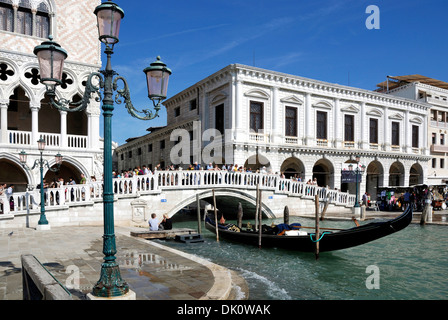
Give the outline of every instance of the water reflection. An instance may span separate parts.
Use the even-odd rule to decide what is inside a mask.
[[[179,264],[168,260],[164,257],[151,253],[139,253],[138,251],[130,250],[124,252],[124,257],[118,261],[121,269],[122,268],[136,269],[140,270],[145,266],[149,266],[153,269],[155,269],[158,271],[180,271],[180,272],[193,269],[188,266]]]

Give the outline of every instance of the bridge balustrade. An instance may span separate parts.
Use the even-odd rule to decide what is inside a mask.
[[[241,172],[184,170],[180,171],[159,171],[146,175],[138,175],[126,178],[113,178],[113,190],[115,197],[137,197],[142,194],[156,194],[164,190],[189,188],[198,189],[214,187],[218,188],[227,187],[249,189],[254,190],[258,187],[262,190],[270,190],[276,193],[301,197],[307,199],[314,199],[317,194],[320,201],[328,201],[336,205],[353,206],[355,201],[355,196],[348,193],[308,184],[283,178],[276,175],[268,174]],[[95,182],[93,181],[86,184],[65,185],[60,188],[49,188],[45,190],[45,206],[49,208],[59,208],[76,205],[80,205],[102,201],[103,191],[103,185],[102,181]],[[40,210],[40,189],[24,192],[13,193],[13,203],[10,208],[7,198],[3,196],[3,213],[17,213],[29,210],[36,212]]]

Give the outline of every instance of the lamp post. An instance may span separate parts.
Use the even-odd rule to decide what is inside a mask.
[[[161,101],[166,98],[168,82],[171,71],[158,57],[156,61],[143,70],[146,75],[148,91],[148,96],[153,102],[155,113],[147,109],[140,111],[134,108],[130,96],[129,88],[126,79],[120,76],[112,69],[111,60],[114,45],[119,41],[119,32],[121,20],[124,16],[124,11],[114,2],[106,1],[95,8],[94,13],[96,15],[99,35],[99,41],[105,44],[105,53],[107,57],[106,69],[93,72],[88,76],[85,92],[81,101],[75,103],[62,99],[56,99],[56,87],[61,84],[63,63],[67,56],[67,52],[51,38],[40,45],[35,47],[34,52],[38,57],[41,75],[41,81],[46,87],[46,92],[52,106],[60,110],[71,112],[84,110],[89,104],[92,94],[96,94],[97,101],[102,100],[102,106],[104,121],[104,163],[103,170],[104,175],[103,206],[104,225],[103,246],[104,261],[102,265],[100,278],[92,291],[93,297],[117,297],[125,295],[130,291],[127,284],[121,277],[119,266],[115,261],[116,247],[114,228],[113,190],[112,183],[112,124],[111,120],[114,108],[114,99],[117,104],[121,104],[123,98],[127,111],[134,117],[144,120],[151,120],[158,116]],[[122,82],[123,88],[118,90],[118,81]],[[97,79],[98,86],[94,84],[93,79]]]
[[[360,206],[359,201],[359,183],[360,183],[359,179],[359,175],[363,173],[365,168],[364,164],[360,169],[359,163],[360,161],[360,156],[358,155],[355,156],[356,164],[356,169],[354,170],[355,174],[356,184],[356,190],[355,203],[354,207],[357,208],[361,207]]]
[[[38,222],[38,229],[43,230],[49,230],[50,226],[45,214],[45,197],[44,193],[43,172],[44,167],[47,167],[50,171],[54,172],[58,171],[62,162],[63,157],[58,153],[55,157],[55,161],[58,168],[51,168],[47,160],[43,159],[43,152],[45,148],[46,144],[44,139],[42,137],[37,141],[38,145],[38,149],[40,152],[40,158],[35,160],[33,167],[29,168],[26,163],[27,161],[27,154],[23,149],[19,154],[19,158],[21,163],[24,168],[31,171],[32,170],[39,166],[40,170],[40,187],[41,203],[40,207],[41,213],[40,218]]]

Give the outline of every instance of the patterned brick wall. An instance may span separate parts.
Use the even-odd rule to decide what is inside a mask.
[[[68,60],[93,64],[99,64],[100,54],[100,43],[98,40],[98,35],[96,17],[93,12],[96,6],[100,4],[101,0],[55,0],[57,9],[56,17],[57,29],[57,40],[68,53]]]
[[[100,43],[98,40],[98,33],[96,25],[96,17],[93,12],[96,6],[101,3],[101,0],[54,0],[56,5],[55,16],[53,19],[54,27],[52,27],[54,39],[68,52],[68,61],[76,63],[83,63],[96,65],[100,65],[101,49]],[[42,38],[28,36],[2,31],[0,31],[0,49],[32,55],[34,47],[42,42]]]

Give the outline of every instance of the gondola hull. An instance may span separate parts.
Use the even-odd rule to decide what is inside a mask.
[[[384,237],[399,231],[405,228],[411,223],[413,212],[412,206],[409,206],[400,216],[394,219],[383,222],[373,222],[361,226],[334,232],[322,232],[317,239],[314,234],[294,236],[265,234],[261,235],[261,247],[275,247],[304,252],[314,252],[316,247],[315,241],[319,240],[319,252],[332,251],[344,249],[361,245]],[[221,225],[218,228],[219,238],[245,244],[255,245],[259,246],[259,233],[242,230],[238,232],[227,229]],[[208,230],[216,234],[216,229],[214,221],[207,217],[205,225]]]

